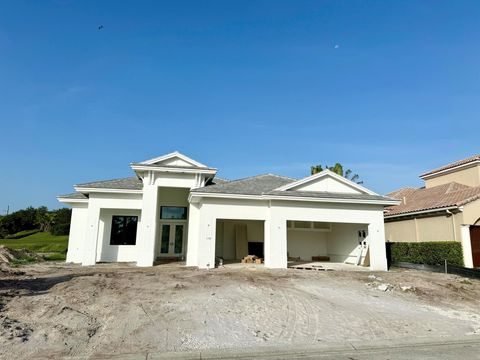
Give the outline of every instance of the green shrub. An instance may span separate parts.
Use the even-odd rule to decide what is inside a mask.
[[[19,258],[13,259],[10,263],[10,264],[12,267],[16,267],[22,265],[30,264],[33,263],[41,261],[37,258],[32,256],[24,256]]]
[[[52,227],[51,231],[52,235],[58,236],[65,235],[69,235],[70,225],[70,223],[65,223],[61,224],[54,224]]]
[[[464,266],[462,248],[461,243],[454,241],[440,241],[436,242],[419,242],[391,243],[391,256],[392,262],[407,262],[419,264],[434,265],[443,265],[445,260],[450,264],[460,266]]]

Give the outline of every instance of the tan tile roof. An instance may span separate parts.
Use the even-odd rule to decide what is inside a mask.
[[[465,158],[467,159],[463,159],[438,168],[427,172],[420,175],[420,178],[445,170],[453,168],[458,166],[467,164],[476,161],[480,161],[480,154]]]
[[[385,216],[390,216],[395,215],[406,214],[419,211],[432,210],[464,205],[480,198],[480,186],[472,187],[454,182],[449,183],[429,188],[404,188],[386,195],[390,197],[403,201],[400,205],[392,206],[385,209]]]

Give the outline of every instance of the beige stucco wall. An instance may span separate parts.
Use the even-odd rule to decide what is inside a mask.
[[[480,199],[479,199],[464,206],[463,215],[463,224],[474,225],[480,225]]]
[[[418,241],[415,228],[415,220],[411,219],[412,220],[407,220],[391,222],[385,222],[385,231],[386,241],[393,242],[414,242]]]
[[[463,213],[458,213],[452,216],[441,215],[433,217],[428,217],[390,222],[386,222],[385,225],[386,240],[392,242],[417,242],[440,241],[448,241],[453,240],[460,241],[461,237],[461,226],[464,222],[463,217]]]
[[[438,176],[425,180],[425,184],[426,188],[428,188],[452,182],[456,182],[462,184],[470,186],[480,186],[480,165],[474,165],[474,166]]]

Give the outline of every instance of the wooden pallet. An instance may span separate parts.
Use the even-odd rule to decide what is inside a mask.
[[[333,269],[325,268],[323,266],[319,265],[302,264],[300,265],[293,265],[289,267],[293,269],[304,270],[323,271],[333,271]]]

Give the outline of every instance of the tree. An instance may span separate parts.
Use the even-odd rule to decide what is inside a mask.
[[[39,227],[40,231],[48,232],[53,224],[55,219],[56,214],[53,212],[49,212],[47,208],[48,207],[42,206],[37,209],[36,216],[36,223]]]
[[[325,169],[327,169],[354,182],[358,184],[363,184],[363,181],[360,181],[360,178],[358,174],[353,174],[352,170],[348,169],[344,171],[343,167],[340,163],[336,163],[334,166],[330,166],[326,165],[324,168],[322,165],[317,165],[311,166],[311,174],[313,175],[322,171]]]
[[[66,208],[62,208],[54,211],[52,212],[55,213],[55,221],[52,227],[51,228],[51,233],[54,235],[68,235],[69,233],[71,218],[71,209]]]

